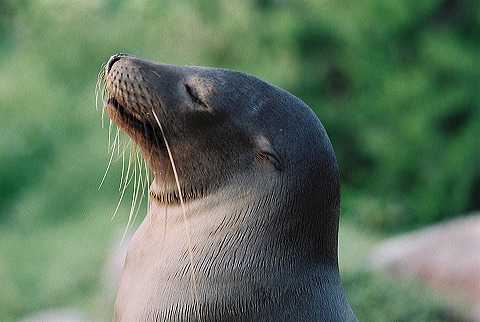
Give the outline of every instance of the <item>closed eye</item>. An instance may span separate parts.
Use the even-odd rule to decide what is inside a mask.
[[[193,87],[187,84],[184,84],[186,89],[186,90],[193,101],[197,103],[205,106],[205,105],[200,99],[197,90]]]

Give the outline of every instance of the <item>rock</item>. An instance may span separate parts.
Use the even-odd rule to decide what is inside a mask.
[[[386,240],[372,250],[370,261],[373,267],[386,269],[394,273],[412,276],[424,282],[427,286],[457,294],[464,297],[472,306],[472,313],[474,321],[480,321],[480,213],[454,219],[425,229]]]

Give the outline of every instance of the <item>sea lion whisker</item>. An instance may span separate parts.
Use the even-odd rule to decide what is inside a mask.
[[[112,163],[122,157],[122,174],[119,186],[120,197],[112,218],[115,216],[123,199],[127,186],[133,181],[133,192],[131,208],[127,225],[124,236],[131,224],[135,219],[138,212],[144,196],[143,192],[149,184],[149,169],[145,161],[145,175],[143,175],[143,170],[141,154],[136,145],[132,144],[131,138],[127,136],[128,142],[118,127],[115,126],[115,135],[112,140],[112,132],[114,124],[111,119],[109,123],[108,145],[110,153],[109,161],[103,177],[99,186],[99,189],[103,184]],[[102,102],[105,106],[106,101],[115,95],[124,88],[128,91],[128,83],[119,81],[118,73],[114,77],[115,83],[113,87],[113,94],[108,91],[106,84],[105,64],[104,63],[99,73],[96,86],[96,107],[98,111],[98,102],[100,94]],[[130,147],[129,159],[126,167],[125,152]],[[104,117],[105,109],[102,108],[102,129],[104,126]],[[138,115],[143,116],[139,107],[138,110]],[[135,88],[132,82],[132,91],[134,94]],[[136,101],[139,101],[138,97],[134,97]],[[133,162],[133,171],[131,170]]]
[[[125,139],[121,140],[122,133],[115,123],[113,123],[110,119],[110,123],[108,129],[108,135],[109,151],[112,151],[116,156],[113,162],[117,162],[120,157],[122,154],[121,150],[121,146],[125,144]],[[115,134],[112,140],[112,132],[115,131]]]
[[[100,101],[101,99],[103,106],[105,102],[103,99],[103,89],[105,88],[103,84],[104,84],[103,80],[104,76],[104,70],[102,65],[102,68],[99,73],[97,80],[97,82],[95,88],[95,107],[97,111],[99,110],[98,105],[99,99]],[[104,124],[104,116],[103,118],[104,112],[103,114],[104,109],[102,107],[102,116],[101,120],[102,124],[102,129]],[[99,98],[99,93],[102,92],[102,96],[100,97]]]
[[[119,191],[121,191],[121,188],[125,179],[126,166],[125,157],[125,153],[127,146],[124,139],[120,140],[120,134],[118,133],[118,129],[117,127],[117,132],[114,140],[117,142],[116,145],[116,150],[115,150],[117,158],[113,161],[116,162],[120,159],[122,160],[122,166],[120,179],[119,186]],[[120,150],[120,145],[124,145],[123,146],[122,150]]]
[[[114,122],[110,119],[109,123],[108,134],[108,148],[110,152],[112,149],[112,137],[111,139],[112,133],[112,129]]]
[[[110,158],[100,184],[98,188],[99,190],[103,184],[112,163],[116,162],[122,156],[122,174],[119,187],[119,192],[122,186],[122,182],[124,178],[124,162],[123,157],[126,150],[131,143],[131,140],[128,136],[128,143],[125,143],[125,137],[121,142],[122,133],[118,127],[116,127],[114,123],[110,120],[108,135],[108,142],[109,140],[108,148],[110,152]],[[115,136],[113,140],[111,138],[112,127],[115,127]],[[120,149],[120,145],[124,145],[124,149]],[[118,155],[114,158],[116,153]]]
[[[141,207],[144,195],[142,192],[145,191],[149,183],[148,167],[145,162],[145,167],[143,167],[141,154],[138,148],[128,136],[125,137],[124,133],[110,120],[109,131],[109,142],[110,158],[106,170],[99,186],[99,190],[103,184],[112,163],[121,158],[122,160],[122,173],[119,185],[119,190],[121,193],[119,201],[113,214],[112,219],[115,217],[124,196],[126,189],[133,180],[133,191],[131,208],[126,228],[123,235],[122,240],[133,223]],[[125,159],[125,154],[128,148],[130,150],[128,163]],[[113,141],[111,133],[115,126],[115,135]],[[145,175],[143,175],[143,168],[145,168]]]
[[[139,167],[140,171],[139,173],[142,184],[140,185],[141,189],[140,190],[141,192],[145,192],[150,184],[151,180],[151,172],[144,159],[141,153],[141,151],[140,150],[137,156],[137,160]],[[140,200],[139,205],[143,202],[145,194],[146,193],[141,193],[140,196]],[[140,208],[139,206],[135,215],[135,217],[136,217]]]
[[[108,138],[109,151],[112,151],[117,156],[114,162],[116,162],[121,154],[120,151],[120,147],[121,143],[120,140],[121,132],[114,122],[110,120]],[[112,140],[112,132],[115,131],[115,134]]]
[[[106,64],[104,63],[101,68],[98,74],[97,81],[95,88],[95,107],[98,112],[99,107],[98,106],[99,101],[101,101],[103,105],[104,106],[107,99],[111,97],[110,93],[107,89],[105,79],[106,81],[105,66]],[[102,129],[104,128],[105,110],[105,108],[101,108],[101,119]]]
[[[119,154],[120,152],[119,148],[118,147],[116,151],[117,153],[117,158],[114,160],[117,161],[121,158],[122,165],[121,172],[120,180],[119,185],[119,190],[120,192],[122,185],[123,187],[123,181],[125,180],[126,164],[124,153]],[[117,140],[118,144],[120,144],[120,141],[117,133],[117,137],[114,138]]]
[[[135,220],[141,205],[144,195],[144,194],[140,192],[144,192],[149,184],[149,177],[148,168],[145,162],[145,176],[143,176],[142,165],[143,165],[142,160],[144,160],[137,146],[134,143],[132,146],[131,152],[134,151],[134,153],[130,155],[130,158],[134,158],[135,170],[134,192],[134,196],[132,202],[131,210],[129,218],[129,224],[131,219]],[[142,113],[138,101],[134,105],[139,111],[139,115],[141,115],[142,121],[144,128],[145,133],[148,133],[145,123],[146,123]],[[138,199],[138,206],[136,205]],[[136,171],[138,167],[138,172]],[[148,134],[147,137],[148,140]]]
[[[105,124],[105,109],[102,109],[101,114],[101,125],[102,129],[104,128]],[[104,94],[102,92],[102,101],[105,102],[104,98],[103,97]],[[111,120],[110,121],[111,123]]]
[[[147,163],[146,159],[145,158],[141,158],[143,159],[143,164],[145,171],[145,176],[146,176],[148,180],[147,184],[147,188],[150,184],[149,184],[153,179],[153,174]],[[149,202],[150,204],[150,199]],[[148,194],[147,195],[148,197]]]
[[[97,112],[98,110],[99,92],[102,91],[102,103],[103,101],[103,93],[105,89],[105,67],[106,63],[102,64],[101,68],[98,74],[97,80],[95,88],[95,97],[96,105],[95,105]]]
[[[196,280],[193,262],[193,255],[191,235],[191,227],[189,227],[189,222],[187,219],[186,211],[179,179],[173,156],[160,121],[154,109],[152,109],[152,113],[158,125],[161,132],[172,168],[173,173],[175,178],[175,181],[179,195],[181,210],[183,216],[184,222],[184,226],[186,233],[188,246],[190,266],[190,270],[193,288],[193,300],[195,304],[194,306],[196,313],[198,319],[200,319],[199,309],[199,305],[197,289]]]
[[[106,63],[104,63],[98,74],[97,82],[95,88],[95,108],[98,112],[98,102],[100,98],[102,102],[104,106],[106,101],[105,97],[109,97],[110,95],[105,85],[105,67]],[[110,167],[114,160],[113,159],[115,152],[115,142],[111,142],[111,130],[114,123],[111,119],[109,122],[108,137],[108,150],[111,151],[109,160],[101,181],[98,187],[98,191],[102,187]],[[102,130],[104,127],[105,121],[104,123],[105,108],[102,108]],[[99,98],[99,94],[101,91],[101,97]],[[119,133],[117,130],[117,135]]]
[[[125,148],[129,148],[128,160],[127,165],[127,171],[125,177],[126,180],[123,181],[125,181],[124,188],[128,187],[128,185],[132,182],[133,178],[134,180],[133,171],[135,167],[135,161],[133,157],[132,159],[133,151],[135,150],[135,146],[134,142],[130,140],[127,147]]]
[[[133,164],[133,168],[132,177],[134,181],[133,185],[133,189],[132,200],[130,211],[127,223],[124,233],[122,237],[122,242],[129,229],[135,220],[141,205],[143,198],[143,193],[139,193],[144,191],[142,181],[145,181],[142,177],[142,164],[140,159],[140,151],[136,147],[132,146],[130,153],[129,163],[134,163]],[[132,162],[132,157],[134,160]]]
[[[99,191],[102,186],[106,177],[110,167],[113,161],[114,154],[114,150],[112,150],[112,152],[110,154],[110,158],[108,162],[107,166],[101,181],[99,185],[98,189]]]
[[[125,192],[129,182],[130,182],[129,177],[130,168],[130,163],[129,161],[127,169],[125,175],[122,168],[122,176],[121,183],[119,189],[120,193],[120,197],[116,207],[112,216],[112,220],[116,215],[116,213],[117,213],[124,196]],[[122,184],[123,182],[123,186]]]
[[[131,140],[131,138],[127,136],[124,136],[120,129],[116,126],[116,132],[115,139],[118,141],[117,146],[117,160],[121,157],[123,157],[126,151],[130,146]]]
[[[143,93],[150,98],[149,100],[144,103],[149,110],[154,111],[158,108],[159,112],[165,115],[163,108],[163,106],[158,98],[150,92],[148,87],[145,87],[145,91],[141,93]],[[162,140],[157,136],[157,132],[153,130],[153,137],[156,148],[159,154],[161,150],[161,141],[169,141],[164,130],[162,126],[161,131]],[[154,118],[149,117],[148,119],[150,124],[153,129],[154,127]],[[163,191],[167,191],[166,186],[166,181],[163,179],[164,187]],[[162,176],[165,180],[165,173],[157,173],[156,175]],[[156,200],[159,200],[158,194]],[[162,198],[164,201],[165,199],[163,196]],[[157,123],[160,121],[158,119]],[[165,221],[167,218],[165,216]],[[140,88],[143,90],[143,87]]]
[[[129,214],[127,222],[121,241],[122,242],[132,224],[132,220],[134,216],[134,211],[137,199],[137,195],[136,191],[137,185],[136,187],[137,182],[135,181],[137,180],[136,167],[134,163],[132,174],[132,178],[134,182],[133,184],[133,188],[131,205]],[[130,165],[131,163],[131,158],[132,150],[130,150],[129,163]]]
[[[115,162],[119,160],[120,158],[124,158],[127,149],[135,148],[134,143],[130,137],[123,135],[123,133],[119,133],[117,132],[116,136],[116,140],[118,141],[116,151],[117,158],[113,161]],[[121,130],[117,129],[117,131]]]
[[[117,213],[121,203],[122,202],[125,190],[121,190],[123,191],[120,191],[120,195],[119,200],[115,209],[111,218],[112,221],[115,217]]]

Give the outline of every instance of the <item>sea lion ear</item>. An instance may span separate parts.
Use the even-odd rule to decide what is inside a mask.
[[[255,140],[256,150],[262,160],[264,160],[268,161],[279,171],[283,171],[284,168],[280,158],[276,151],[274,149],[269,140],[265,137],[260,135],[255,138]]]

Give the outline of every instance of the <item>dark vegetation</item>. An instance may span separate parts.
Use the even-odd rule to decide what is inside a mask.
[[[423,226],[480,208],[480,72],[480,9],[476,0],[421,0],[318,1],[314,0],[189,1],[109,0],[63,1],[1,0],[0,5],[0,237],[0,320],[11,320],[33,311],[58,306],[75,305],[94,311],[109,311],[110,307],[99,309],[96,300],[101,287],[96,279],[113,235],[126,224],[127,200],[115,220],[109,221],[119,197],[116,187],[122,166],[113,166],[102,189],[97,190],[108,162],[107,129],[101,130],[101,111],[95,111],[95,86],[102,64],[113,54],[123,52],[173,64],[206,65],[240,70],[257,76],[294,93],[313,108],[327,129],[338,157],[342,176],[342,217],[366,235],[373,232],[382,236]],[[355,274],[346,270],[346,289],[357,312],[375,306],[366,299],[382,289],[374,277]],[[420,295],[404,286],[405,300],[397,308],[398,320],[411,320],[412,304]],[[381,293],[387,302],[396,300],[395,294]],[[371,317],[391,316],[380,308]]]

